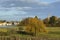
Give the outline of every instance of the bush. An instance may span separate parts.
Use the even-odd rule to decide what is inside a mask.
[[[24,31],[28,32],[35,33],[35,34],[39,32],[47,32],[45,25],[44,25],[43,21],[42,21],[35,17],[36,18],[29,18],[31,17],[27,18],[21,21],[19,25],[22,26],[26,27],[25,28]]]

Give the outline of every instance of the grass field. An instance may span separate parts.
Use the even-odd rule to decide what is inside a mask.
[[[45,28],[48,30],[48,33],[40,33],[39,32],[38,37],[43,37],[54,38],[60,38],[60,27],[49,27]],[[26,35],[16,34],[19,35],[22,37],[27,37],[28,35]],[[30,37],[31,36],[29,36],[29,37]]]
[[[35,37],[37,37],[33,39],[37,40],[41,40],[39,39],[44,40],[60,40],[60,27],[49,27],[45,28],[48,30],[48,33],[39,33],[38,36],[33,36]],[[31,37],[34,38],[32,36],[24,35],[19,34],[19,36],[23,38],[27,38]]]
[[[60,27],[48,27],[46,28],[48,31],[48,33],[39,33],[38,36],[44,37],[42,36],[47,37],[60,37]],[[0,28],[0,32],[2,31],[5,32],[6,32],[10,29],[4,28]],[[24,35],[16,34],[18,35],[26,37],[28,35]]]
[[[60,38],[60,27],[47,27],[48,33],[40,33],[40,36],[44,36],[51,37],[55,37]]]

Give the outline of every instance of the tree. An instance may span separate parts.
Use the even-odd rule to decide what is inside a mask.
[[[47,31],[43,22],[44,21],[42,21],[38,19],[37,19],[36,15],[34,18],[30,18],[30,17],[25,19],[21,21],[19,25],[21,26],[25,26],[26,28],[26,32],[30,32],[36,34],[39,32],[47,32]]]
[[[50,16],[50,20],[49,22],[53,27],[56,23],[58,18],[56,16],[52,16],[51,18]]]
[[[49,24],[50,18],[48,19],[49,18],[45,18],[43,21],[46,26],[49,27],[50,25]]]
[[[38,19],[38,16],[35,16],[36,19]]]
[[[60,19],[59,17],[56,23],[56,27],[60,27]]]
[[[46,18],[43,20],[44,24],[49,24],[49,22],[48,18]]]
[[[0,20],[0,23],[6,22],[6,20]]]

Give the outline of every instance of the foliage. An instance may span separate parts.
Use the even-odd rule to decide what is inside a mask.
[[[49,26],[52,27],[56,27],[57,25],[57,21],[59,25],[59,23],[58,18],[55,16],[51,16],[53,17],[50,17],[48,21],[48,18],[47,18],[43,20],[46,26],[49,27]]]
[[[21,21],[19,25],[21,26],[25,26],[25,30],[24,31],[33,33],[37,34],[39,32],[47,32],[47,31],[43,22],[44,21],[39,20],[37,16],[33,17],[35,18],[30,18],[30,17],[25,19]]]
[[[52,24],[55,24],[57,20],[57,17],[53,16],[51,17],[50,18],[50,22],[48,23]]]
[[[6,20],[0,20],[0,23],[6,22]]]

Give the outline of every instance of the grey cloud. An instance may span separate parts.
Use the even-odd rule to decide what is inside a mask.
[[[60,11],[59,10],[60,10],[60,2],[57,2],[57,3],[52,3],[52,4],[49,4],[47,5],[45,3],[42,3],[38,1],[34,1],[34,0],[7,0],[1,3],[0,3],[1,4],[0,6],[2,7],[0,7],[0,10],[2,14],[2,12],[4,12],[4,14],[6,14],[7,11],[7,14],[9,13],[9,15],[3,15],[3,17],[1,17],[3,19],[4,18],[4,19],[7,19],[7,17],[8,17],[8,19],[13,19],[13,18],[16,18],[17,19],[17,18],[20,18],[20,19],[24,17],[28,17],[28,16],[35,16],[36,15],[42,18],[47,16],[48,13],[54,14],[57,15],[57,12],[59,15]],[[7,17],[4,17],[4,16],[7,16]],[[8,16],[10,16],[9,18]],[[10,13],[11,13],[11,14]]]
[[[45,6],[43,7],[48,6],[46,4],[36,0],[10,0],[6,1],[2,2],[1,1],[0,6],[5,7],[21,7],[25,6],[26,8],[26,6],[31,7],[38,7]]]

